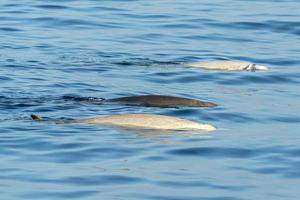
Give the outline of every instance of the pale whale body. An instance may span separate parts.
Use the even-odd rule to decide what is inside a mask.
[[[71,120],[60,122],[56,121],[59,123],[80,123],[98,125],[104,125],[113,126],[131,129],[142,129],[159,130],[184,131],[212,131],[217,129],[209,124],[204,124],[193,121],[188,120],[170,116],[151,114],[123,114],[121,115],[117,115],[91,118],[75,120]],[[32,119],[39,121],[43,120],[42,118],[35,115],[31,115]]]
[[[210,70],[219,70],[238,71],[267,71],[268,69],[267,67],[248,62],[242,61],[234,61],[222,60],[218,60],[216,61],[196,62],[192,63],[184,64],[189,67],[193,67],[205,69]]]

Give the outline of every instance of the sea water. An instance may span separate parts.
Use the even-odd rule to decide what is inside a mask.
[[[296,0],[264,0],[258,1],[230,0],[204,1],[196,0],[109,0],[19,1],[1,0],[0,7],[0,200],[43,199],[73,199],[96,200],[100,199],[199,200],[294,200],[300,198],[300,102],[300,59],[300,2]],[[30,114],[36,114],[53,119],[75,119],[128,113],[150,113],[174,116],[214,125],[219,129],[210,134],[202,133],[129,130],[111,127],[73,124],[57,124],[50,121],[37,123],[30,119]],[[91,102],[91,98],[110,98],[147,94],[171,95],[215,102],[220,106],[213,108],[155,108]],[[267,66],[272,70],[266,72],[238,72],[210,71],[184,67],[185,63],[218,59],[247,61]]]

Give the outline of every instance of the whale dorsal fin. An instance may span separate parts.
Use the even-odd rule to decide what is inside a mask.
[[[44,119],[41,117],[33,114],[31,115],[30,115],[33,120],[37,121],[41,121]]]

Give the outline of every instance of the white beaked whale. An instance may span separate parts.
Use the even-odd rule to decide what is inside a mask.
[[[185,66],[199,68],[210,70],[215,70],[234,71],[265,71],[269,70],[266,66],[258,65],[253,63],[242,61],[237,61],[221,60],[218,60],[214,61],[209,61],[197,62],[189,63],[185,64]]]
[[[182,131],[201,131],[205,132],[212,131],[216,130],[216,128],[209,124],[205,124],[175,117],[162,115],[152,114],[119,114],[121,115],[116,115],[90,118],[74,120],[52,120],[58,123],[67,123],[65,124],[74,123],[79,123],[97,125],[102,125],[113,126],[131,129],[158,130]],[[36,115],[31,115],[31,118],[36,121],[43,121],[43,118]]]

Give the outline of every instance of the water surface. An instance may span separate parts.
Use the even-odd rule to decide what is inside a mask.
[[[83,199],[87,200],[106,199],[230,200],[243,200],[262,199],[283,200],[299,198],[300,172],[299,98],[300,68],[299,56],[300,50],[300,4],[297,0],[281,1],[239,1],[222,0],[214,2],[189,0],[183,1],[175,0],[153,1],[133,0],[87,1],[79,0],[57,1],[40,1],[26,0],[14,2],[2,0],[0,4],[0,144],[0,187],[1,199]],[[52,118],[78,118],[116,114],[135,113],[152,113],[169,115],[213,124],[219,128],[212,134],[198,134],[186,132],[172,133],[145,131],[133,131],[116,128],[73,124],[59,125],[50,122],[44,123],[32,122],[29,115],[33,113]],[[98,105],[84,101],[68,100],[64,96],[110,98],[144,94],[158,94],[180,96],[216,102],[221,106],[209,109],[187,108],[148,108],[110,104]],[[211,59],[235,59],[258,63],[270,67],[271,71],[263,73],[244,73],[215,72],[182,67],[184,63]]]

